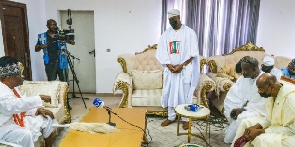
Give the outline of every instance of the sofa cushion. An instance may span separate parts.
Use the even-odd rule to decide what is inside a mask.
[[[163,74],[161,70],[147,71],[143,71],[133,70],[131,71],[133,86],[133,88],[136,89],[146,90],[151,89],[161,89],[163,84],[162,74]]]
[[[56,120],[59,124],[62,124],[65,120],[66,115],[64,109],[64,105],[60,104],[59,103],[57,108],[45,108],[49,110],[53,113]]]
[[[46,107],[53,107],[57,108],[58,106],[58,101],[60,89],[60,81],[24,81],[23,86],[22,84],[19,88],[22,94],[23,95],[30,96],[43,95],[47,95],[51,96],[51,104],[42,104]]]
[[[132,96],[132,106],[161,106],[161,103],[162,89],[154,89],[152,90],[134,90]]]

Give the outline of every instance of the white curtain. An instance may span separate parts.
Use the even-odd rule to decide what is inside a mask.
[[[182,23],[187,25],[195,31],[198,37],[199,48],[200,50],[200,55],[207,57],[214,55],[226,54],[230,52],[235,48],[247,43],[248,42],[256,43],[257,28],[259,15],[260,0],[163,0],[163,6],[162,12],[163,16],[162,23],[162,33],[169,25],[167,19],[167,12],[171,9],[176,8],[181,11],[181,19]]]

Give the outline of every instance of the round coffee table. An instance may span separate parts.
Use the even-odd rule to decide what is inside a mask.
[[[207,139],[209,139],[210,127],[209,122],[210,110],[204,106],[203,105],[199,105],[199,109],[195,112],[191,111],[187,111],[184,107],[189,105],[191,104],[181,104],[175,107],[175,111],[178,116],[177,127],[177,134],[178,136],[183,135],[188,135],[188,143],[190,143],[191,136],[194,136],[199,138],[205,141],[206,143],[206,145],[210,143],[207,142]],[[202,136],[192,133],[191,130],[192,119],[201,120],[206,120],[206,137]],[[179,133],[179,127],[180,119],[181,117],[185,117],[189,118],[189,122],[188,133]],[[209,129],[209,134],[208,131],[208,127]]]

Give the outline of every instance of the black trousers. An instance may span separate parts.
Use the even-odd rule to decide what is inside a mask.
[[[48,80],[49,81],[55,81],[57,78],[58,75],[59,80],[64,82],[68,82],[69,81],[68,78],[68,69],[60,69],[59,66],[59,61],[55,61],[57,62],[51,62],[46,65],[45,64],[45,69]]]

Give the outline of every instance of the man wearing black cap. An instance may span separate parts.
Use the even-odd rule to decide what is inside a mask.
[[[196,33],[190,28],[181,23],[180,18],[180,11],[176,9],[173,9],[168,12],[169,24],[170,22],[171,27],[166,30],[162,35],[158,44],[158,48],[156,53],[156,57],[161,64],[163,65],[164,69],[164,77],[163,92],[161,100],[162,107],[168,107],[168,119],[162,122],[160,126],[167,126],[174,122],[176,115],[174,109],[177,105],[186,103],[187,104],[192,103],[193,94],[197,85],[200,74],[199,56],[199,52]],[[188,118],[182,118],[183,124],[183,129],[188,129]]]

